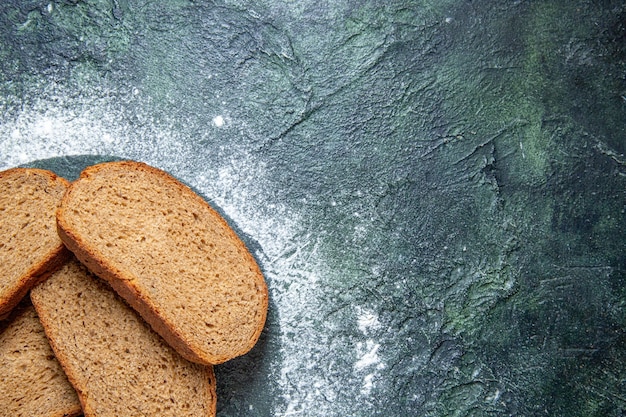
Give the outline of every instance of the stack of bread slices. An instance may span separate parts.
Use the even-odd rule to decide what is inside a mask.
[[[0,416],[178,416],[214,416],[216,412],[216,383],[212,367],[248,352],[257,342],[267,317],[268,291],[260,269],[242,241],[221,216],[194,191],[163,171],[136,161],[107,162],[86,168],[72,184],[45,169],[15,168],[0,172]]]

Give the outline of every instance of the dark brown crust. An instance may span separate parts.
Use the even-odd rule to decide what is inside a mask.
[[[85,416],[89,416],[90,415],[85,407],[86,405],[85,395],[81,387],[77,383],[77,381],[74,375],[66,365],[69,361],[68,357],[64,354],[63,350],[58,349],[53,339],[48,338],[51,347],[56,357],[68,379],[76,392]],[[54,325],[48,321],[45,314],[44,315],[43,307],[39,305],[36,298],[31,297],[31,301],[37,312],[42,325],[46,334],[50,333],[50,328]]]
[[[48,417],[74,417],[83,416],[84,414],[82,409],[78,407],[78,410],[70,409],[63,411],[59,411],[58,414],[54,414]]]
[[[28,272],[20,278],[20,285],[12,292],[4,295],[4,299],[0,299],[0,320],[6,318],[11,311],[27,294],[29,290],[44,280],[56,271],[70,259],[71,253],[61,242],[55,249],[37,263],[31,266]],[[8,170],[0,172],[0,181],[6,177],[16,174],[32,173],[47,177],[51,183],[59,182],[67,189],[71,183],[65,179],[58,176],[50,171],[34,168],[13,168]]]
[[[209,409],[211,417],[216,416],[217,410],[216,405],[217,407],[217,396],[216,389],[217,383],[216,378],[214,373],[214,369],[212,365],[207,365],[207,372],[209,381],[208,385],[209,389],[209,394],[213,400],[211,405]]]
[[[71,199],[74,189],[72,185],[68,189],[57,212],[57,227],[59,236],[65,244],[88,269],[108,282],[115,291],[131,305],[152,327],[159,334],[187,360],[201,364],[219,364],[248,352],[256,343],[263,329],[265,323],[269,300],[268,290],[261,271],[256,262],[243,243],[222,217],[203,199],[189,188],[170,175],[163,171],[140,162],[131,161],[101,163],[87,168],[81,173],[77,182],[88,179],[92,175],[97,175],[98,171],[114,165],[122,169],[146,171],[176,186],[182,194],[195,200],[198,204],[208,207],[215,220],[221,222],[229,232],[233,241],[237,243],[246,255],[248,263],[254,268],[258,286],[263,292],[263,304],[261,308],[263,316],[250,342],[239,351],[227,356],[218,356],[203,352],[189,345],[178,332],[174,323],[169,323],[160,315],[158,310],[150,301],[145,299],[132,281],[105,259],[100,259],[83,239],[74,232],[68,219],[71,215],[66,213],[67,202]]]

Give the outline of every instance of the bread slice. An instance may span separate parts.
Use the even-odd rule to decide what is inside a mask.
[[[27,298],[15,308],[0,330],[0,417],[68,417],[77,416],[82,413],[78,398],[51,349],[35,310]]]
[[[66,249],[57,235],[56,226],[56,210],[69,184],[68,181],[47,170],[24,168],[14,168],[0,172],[0,319],[7,316],[31,288],[64,263],[70,257],[70,252]]]
[[[85,169],[64,196],[57,216],[59,236],[73,253],[92,271],[104,279],[143,316],[164,339],[190,361],[206,364],[218,364],[247,352],[254,346],[264,326],[268,304],[268,291],[261,271],[244,244],[221,216],[192,190],[161,170],[133,161],[101,163]]]
[[[185,417],[214,416],[216,411],[215,380],[212,367],[191,363],[183,358],[160,338],[107,284],[89,273],[80,263],[74,260],[68,263],[31,291],[31,298],[57,357],[77,392],[86,417],[151,416],[168,416]]]

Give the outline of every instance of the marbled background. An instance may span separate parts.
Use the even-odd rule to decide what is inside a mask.
[[[218,367],[218,416],[619,416],[626,414],[626,6],[623,1],[543,0],[300,1],[3,0],[0,4],[0,170],[19,165],[44,166],[72,179],[85,165],[111,158],[137,159],[167,170],[193,187],[226,216],[248,244],[266,274],[271,296],[270,316],[261,341],[250,354]]]

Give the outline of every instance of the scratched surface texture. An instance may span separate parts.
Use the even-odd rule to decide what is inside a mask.
[[[134,158],[167,170],[187,183],[221,211],[248,244],[267,277],[271,300],[268,322],[259,344],[249,354],[218,367],[218,416],[625,416],[626,408],[626,7],[622,1],[549,0],[289,1],[3,0],[0,4],[0,169],[21,165],[45,167],[71,179],[86,165],[107,159]]]

